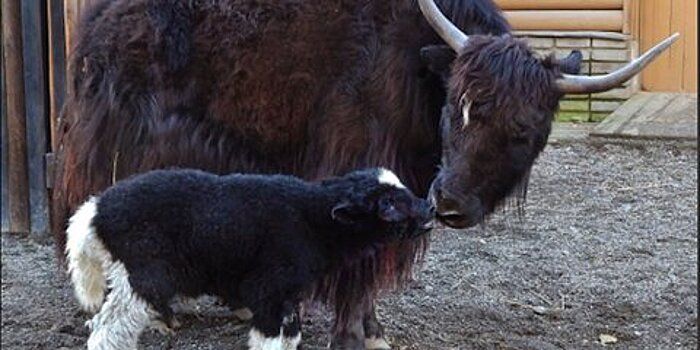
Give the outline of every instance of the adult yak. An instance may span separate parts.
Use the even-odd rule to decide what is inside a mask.
[[[607,90],[626,81],[672,41],[607,77],[576,77],[581,57],[577,52],[562,60],[536,57],[524,43],[509,36],[510,27],[491,0],[438,0],[449,21],[431,1],[398,0],[121,0],[100,2],[83,18],[70,64],[69,92],[59,132],[60,146],[53,203],[56,242],[60,257],[64,246],[66,217],[91,194],[99,192],[115,180],[154,168],[191,167],[222,173],[233,172],[287,173],[313,180],[363,167],[382,166],[393,169],[414,192],[434,198],[442,222],[461,229],[478,223],[510,194],[523,194],[531,165],[546,143],[558,102],[564,94]],[[387,347],[373,308],[377,290],[404,282],[426,245],[424,239],[369,250],[363,260],[346,262],[345,267],[316,287],[315,296],[336,306],[336,318],[332,346],[346,349]]]

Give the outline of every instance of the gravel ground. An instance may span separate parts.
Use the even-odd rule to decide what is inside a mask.
[[[627,145],[574,144],[549,145],[533,170],[525,216],[519,220],[510,209],[492,216],[485,225],[464,231],[446,230],[436,231],[426,261],[415,282],[402,292],[386,296],[379,304],[379,314],[395,347],[401,349],[601,349],[601,334],[608,347],[620,349],[697,349],[697,150],[667,144]],[[88,332],[82,325],[88,317],[77,310],[64,276],[57,272],[51,248],[25,239],[2,235],[2,349],[82,349]],[[174,338],[147,332],[141,342],[146,349],[199,349],[244,348],[248,326],[233,320],[229,312],[204,299],[200,316],[181,315],[184,327]],[[322,349],[327,342],[328,314],[316,308],[304,323],[304,349]]]

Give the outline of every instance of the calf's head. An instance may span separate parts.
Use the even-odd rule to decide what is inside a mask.
[[[502,36],[466,35],[444,17],[432,0],[419,0],[420,7],[429,23],[450,46],[434,46],[422,48],[421,54],[427,66],[446,80],[447,98],[441,117],[441,131],[443,147],[440,171],[432,183],[429,197],[436,207],[438,219],[450,226],[458,228],[469,227],[479,222],[512,193],[524,196],[530,170],[536,158],[545,146],[560,99],[567,93],[588,93],[604,91],[617,87],[637,73],[677,39],[677,33],[627,65],[612,73],[602,76],[590,77],[577,75],[582,57],[580,52],[575,51],[561,61],[551,56],[542,58],[533,53],[524,42],[507,34]]]
[[[428,201],[417,197],[405,187],[394,173],[382,168],[375,168],[352,172],[341,177],[325,181],[325,186],[332,186],[341,193],[336,203],[332,208],[330,214],[333,220],[353,232],[360,234],[369,234],[373,236],[367,238],[373,241],[385,241],[412,238],[428,232],[432,227],[434,216],[434,209]]]

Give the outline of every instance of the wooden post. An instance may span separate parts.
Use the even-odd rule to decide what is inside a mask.
[[[68,56],[72,50],[74,43],[73,41],[77,30],[80,6],[80,0],[64,0],[64,27],[65,47],[65,51]]]
[[[0,208],[1,218],[1,232],[9,232],[10,228],[9,202],[8,169],[9,160],[8,159],[8,144],[7,117],[7,112],[5,78],[5,66],[3,45],[0,44],[0,122],[1,130],[0,143],[1,165],[0,169],[1,173],[0,179],[1,185],[1,204]],[[2,36],[2,26],[0,26],[0,39]]]
[[[29,186],[30,218],[30,231],[33,236],[43,238],[47,236],[50,228],[49,224],[48,195],[46,185],[46,177],[45,156],[48,150],[47,144],[48,132],[47,128],[48,120],[48,95],[47,91],[48,83],[46,71],[46,37],[45,2],[37,1],[22,1],[22,30],[24,65],[24,78],[26,119],[27,144]]]
[[[10,232],[28,233],[30,229],[29,214],[29,189],[27,167],[27,152],[24,95],[23,66],[21,32],[22,25],[21,18],[20,0],[2,0],[2,41],[6,75],[5,76],[7,102],[8,162],[8,180],[9,228]]]
[[[49,58],[49,86],[50,108],[50,137],[51,151],[55,152],[57,148],[57,142],[55,133],[58,125],[58,119],[64,100],[66,88],[66,82],[65,77],[66,71],[65,40],[64,22],[63,18],[64,14],[64,0],[48,0],[48,19],[49,37],[48,35],[50,53]]]

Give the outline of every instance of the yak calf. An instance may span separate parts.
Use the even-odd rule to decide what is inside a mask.
[[[228,305],[245,305],[254,313],[248,343],[251,349],[296,349],[301,339],[298,305],[321,279],[383,244],[398,240],[412,238],[430,231],[434,214],[430,204],[412,194],[391,171],[378,168],[358,171],[312,184],[291,176],[275,175],[270,176],[237,174],[220,176],[196,170],[157,170],[119,182],[99,196],[92,197],[78,209],[71,219],[67,231],[67,255],[76,297],[85,311],[98,312],[89,323],[91,330],[87,349],[135,349],[141,332],[150,325],[168,332],[175,322],[169,303],[176,297],[217,296]]]

